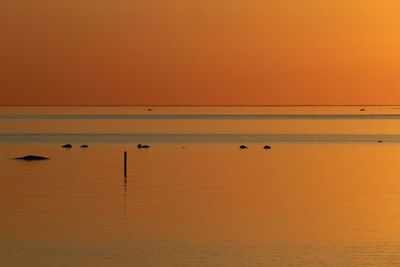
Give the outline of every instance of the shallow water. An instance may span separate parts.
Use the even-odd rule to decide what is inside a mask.
[[[366,107],[367,118],[348,117],[332,120],[333,114],[360,114],[359,107],[280,107],[276,108],[216,107],[155,107],[149,112],[146,107],[126,108],[121,107],[101,108],[8,107],[0,109],[0,257],[3,266],[400,266],[400,229],[400,172],[397,168],[400,157],[400,143],[386,138],[400,134],[397,116],[377,119],[367,114],[397,114],[398,110],[391,107]],[[82,118],[81,114],[145,114],[162,113],[163,119],[122,119]],[[168,113],[196,116],[226,114],[262,114],[264,118],[216,118],[176,119]],[[35,154],[51,157],[49,161],[25,162],[11,159],[25,154]],[[123,151],[128,151],[128,179],[123,178]],[[136,149],[136,141],[149,142],[151,149]],[[72,118],[44,118],[53,114],[78,115]],[[289,119],[278,114],[309,114]],[[61,149],[60,144],[73,142],[73,149]],[[334,139],[313,139],[312,135],[329,136]],[[242,137],[249,149],[239,150]],[[89,149],[79,149],[80,141],[88,143]],[[137,137],[129,139],[117,137],[126,133]],[[319,114],[329,114],[323,119],[311,117]],[[273,146],[271,150],[261,149],[267,143]],[[299,140],[301,135],[309,135],[309,140]],[[337,137],[352,136],[352,140],[344,140]],[[270,114],[277,114],[278,118],[271,118]],[[377,143],[378,137],[385,142]],[[102,138],[105,132],[109,139]],[[50,138],[59,133],[59,138]],[[278,139],[269,139],[274,134]],[[91,139],[94,134],[101,137]],[[283,138],[290,134],[293,138]]]

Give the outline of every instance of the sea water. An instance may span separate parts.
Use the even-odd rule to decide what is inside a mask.
[[[396,266],[400,265],[400,127],[400,108],[392,107],[347,107],[0,107],[0,265],[9,266],[382,266]],[[50,157],[47,161],[27,162],[12,159],[29,154]],[[123,154],[128,152],[127,179],[123,171]],[[151,145],[149,149],[137,149],[138,143]],[[72,143],[72,149],[61,148],[64,143]],[[272,149],[264,150],[263,145],[270,145]],[[243,144],[249,149],[238,149]],[[88,148],[79,148],[86,143]]]

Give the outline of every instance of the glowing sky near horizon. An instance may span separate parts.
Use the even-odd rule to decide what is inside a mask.
[[[331,0],[205,0],[199,1],[177,0],[40,0],[1,0],[0,8],[0,105],[105,105],[164,105],[216,105],[347,104],[400,104],[400,2],[396,0]]]

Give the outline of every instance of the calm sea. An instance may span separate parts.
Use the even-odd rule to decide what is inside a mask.
[[[271,266],[400,266],[400,107],[351,107],[0,107],[0,266]],[[29,154],[50,157],[47,161],[27,162],[12,159]],[[128,178],[123,177],[123,152],[128,151]],[[138,143],[151,145],[149,149],[136,149]],[[60,148],[67,143],[74,145],[71,149]],[[264,150],[263,145],[270,145],[272,149]],[[243,144],[249,149],[238,149]],[[88,148],[79,148],[86,143]]]

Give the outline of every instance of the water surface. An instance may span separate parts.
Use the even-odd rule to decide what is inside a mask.
[[[397,168],[400,157],[400,135],[399,109],[391,107],[367,107],[363,113],[359,107],[95,107],[2,107],[0,112],[0,259],[5,266],[398,266],[400,243],[400,172]],[[16,161],[11,158],[28,154],[51,156],[49,161],[31,162]],[[128,179],[123,178],[123,151],[128,151]],[[135,148],[138,141],[152,145],[148,150]],[[75,146],[70,150],[59,147],[68,142]],[[242,151],[237,147],[244,143],[250,148]],[[272,145],[272,150],[261,149],[264,144]],[[88,143],[89,149],[78,148],[83,143]]]

